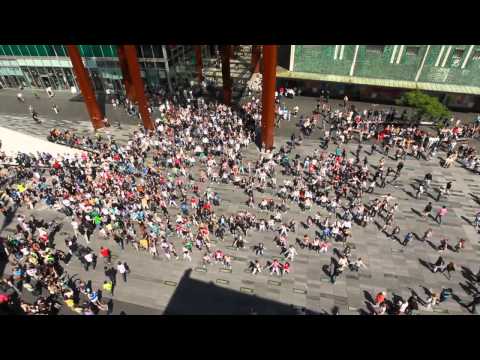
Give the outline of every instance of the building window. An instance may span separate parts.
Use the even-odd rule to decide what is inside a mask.
[[[407,47],[406,50],[406,55],[411,56],[417,56],[419,53],[420,47],[416,46],[415,47],[411,46],[413,47]]]
[[[139,45],[142,47],[143,55],[144,58],[153,58],[153,56],[152,49],[150,45]]]
[[[366,48],[367,53],[383,54],[385,46],[386,45],[367,45]]]
[[[68,56],[66,54],[65,47],[64,49],[63,45],[53,45],[53,47],[57,56],[62,57]]]
[[[458,67],[461,65],[461,61],[463,57],[465,50],[461,49],[455,49],[452,56],[452,67]]]

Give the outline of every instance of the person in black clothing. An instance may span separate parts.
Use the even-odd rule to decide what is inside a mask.
[[[424,181],[426,185],[426,187],[429,187],[432,180],[432,175],[431,173],[427,173],[424,178]]]
[[[422,217],[426,217],[426,216],[430,215],[430,214],[432,210],[432,204],[430,201],[425,207],[423,211]]]
[[[455,271],[455,266],[453,262],[449,262],[445,268],[442,272],[447,271],[447,275],[446,276],[449,281],[451,278],[451,273]]]
[[[113,286],[115,286],[116,282],[116,276],[117,272],[114,267],[109,267],[105,266],[104,269],[104,273],[107,278],[111,281]]]
[[[362,149],[362,145],[359,145],[357,149],[356,150],[356,156],[355,154],[357,161],[358,162],[359,162],[360,154]]]
[[[387,175],[381,174],[380,177],[381,182],[380,183],[379,187],[381,188],[385,188],[386,184],[386,181]]]
[[[409,305],[408,305],[406,313],[409,315],[414,315],[414,312],[418,310],[418,304],[416,296],[413,295],[407,300]]]
[[[432,272],[436,273],[439,269],[442,273],[443,272],[443,268],[445,263],[443,258],[444,257],[440,256],[439,257],[435,263],[432,265],[434,265],[432,271]]]
[[[404,164],[401,160],[397,165],[396,177],[397,177],[400,175],[402,168],[403,170]]]
[[[97,263],[97,255],[93,253],[92,254],[92,266],[93,270],[95,270]]]
[[[124,249],[124,241],[123,236],[116,234],[114,236],[114,241],[120,246],[123,251]]]
[[[331,258],[331,262],[329,266],[329,273],[332,285],[334,283],[335,283],[337,275],[337,266],[336,262],[334,258]]]
[[[87,222],[85,228],[86,228],[85,233],[87,242],[90,242],[91,235],[92,235],[95,229],[95,225],[93,223],[89,222]]]

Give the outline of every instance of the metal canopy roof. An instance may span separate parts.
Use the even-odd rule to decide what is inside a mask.
[[[432,91],[454,93],[465,94],[480,95],[480,87],[457,85],[420,82],[385,79],[369,78],[362,77],[326,74],[299,72],[292,72],[277,66],[277,77],[282,78],[313,80],[353,84],[385,87],[389,87],[409,89],[416,89],[428,91]]]

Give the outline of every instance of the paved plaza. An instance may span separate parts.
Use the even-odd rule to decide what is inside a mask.
[[[471,289],[468,282],[469,271],[478,272],[480,250],[479,237],[471,223],[480,206],[480,178],[457,164],[448,169],[440,167],[440,158],[445,157],[445,152],[439,152],[436,158],[429,161],[408,158],[401,176],[393,183],[366,195],[363,202],[390,192],[400,206],[396,218],[401,230],[398,239],[402,240],[409,230],[420,238],[429,227],[433,229],[432,245],[414,238],[406,247],[380,233],[374,221],[365,228],[354,224],[352,230],[353,256],[363,258],[368,268],[357,273],[346,270],[332,285],[326,271],[335,250],[320,254],[297,247],[299,254],[292,263],[291,274],[282,277],[272,276],[266,271],[254,276],[248,271],[249,263],[257,258],[250,247],[264,241],[266,249],[263,261],[279,256],[279,251],[273,242],[274,233],[249,231],[246,250],[233,249],[231,236],[226,236],[224,244],[213,237],[212,243],[233,257],[233,269],[229,271],[214,263],[205,269],[201,265],[201,253],[195,250],[192,255],[192,262],[168,260],[164,257],[153,258],[145,252],[138,252],[128,245],[123,252],[113,240],[102,240],[96,232],[90,246],[97,254],[101,246],[107,245],[112,251],[114,264],[118,260],[127,261],[132,271],[126,284],[119,278],[113,299],[114,313],[141,314],[246,314],[253,312],[260,314],[296,314],[301,307],[315,314],[330,313],[337,306],[341,314],[360,314],[368,312],[368,302],[380,291],[387,291],[390,298],[393,293],[408,298],[413,291],[426,300],[428,290],[439,292],[443,286],[452,288],[456,297],[440,304],[434,311],[421,307],[419,314],[470,314],[457,300],[471,302]],[[45,112],[39,111],[44,124],[36,124],[12,95],[0,95],[0,104],[10,104],[0,109],[0,126],[44,140],[52,127],[78,129],[81,134],[91,132],[86,112],[82,115],[83,102],[74,103],[71,117],[66,109],[55,116],[46,104],[39,105]],[[229,215],[241,210],[247,210],[264,219],[271,214],[246,205],[247,195],[233,184],[201,184],[219,193],[222,201],[215,213]],[[446,236],[453,245],[461,238],[467,239],[465,250],[459,253],[447,250],[443,254],[446,263],[453,261],[458,267],[449,280],[442,273],[433,273],[424,265],[435,261],[439,255],[434,247]],[[283,221],[296,220],[299,225],[296,233],[288,236],[301,238],[305,233],[314,239],[316,227],[305,228],[300,224],[306,222],[307,216],[318,212],[324,217],[328,211],[314,204],[310,212],[304,212],[296,204],[289,202],[289,211],[283,215]],[[448,181],[453,181],[453,190],[447,199],[436,202],[437,191],[432,190],[419,201],[414,198],[418,181],[428,172],[432,172],[434,189]],[[39,218],[56,219],[64,225],[55,238],[56,247],[65,251],[64,238],[73,232],[68,218],[42,204],[32,211]],[[92,280],[93,287],[100,287],[105,279],[101,258],[96,270],[85,271],[75,258],[65,268],[68,273],[85,280]],[[320,125],[290,156],[311,154],[319,145],[323,132]],[[435,210],[445,204],[449,211],[441,226],[431,218],[423,219],[416,213],[423,210],[428,201],[432,201]],[[122,142],[128,139],[128,135],[136,125],[135,121],[121,114],[118,118],[125,118],[123,129],[109,128],[110,132]],[[274,142],[278,149],[293,131],[299,132],[293,119],[290,123],[282,123]],[[300,113],[310,114],[316,99],[301,100]],[[255,161],[260,153],[253,143],[244,154],[247,159]],[[256,203],[263,197],[279,199],[270,188],[265,195],[255,192]],[[375,153],[369,157],[369,164],[376,165],[383,154]],[[15,228],[15,221],[2,230],[1,235],[5,236]],[[346,146],[351,158],[358,145],[354,142]],[[396,168],[396,161],[386,157],[386,167]],[[361,156],[369,155],[370,146],[364,146]],[[277,181],[280,185],[286,178],[278,172]],[[341,251],[344,244],[334,242],[333,247]],[[292,107],[296,100],[287,100],[287,106]],[[26,215],[31,213],[23,208],[18,211]],[[335,145],[331,144],[328,151],[333,151]],[[9,111],[9,106],[15,107],[15,111]],[[0,224],[5,219],[0,214]]]

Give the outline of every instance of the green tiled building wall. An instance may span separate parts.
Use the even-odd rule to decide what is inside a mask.
[[[401,45],[397,45],[397,49],[392,63],[390,63],[395,45],[385,45],[383,52],[373,52],[367,50],[367,45],[360,45],[358,52],[353,76],[360,77],[410,81],[414,81],[426,51],[428,45],[404,45],[399,64],[397,61]],[[435,66],[442,47],[442,45],[431,45],[418,81],[447,84],[473,86],[480,86],[480,59],[475,60],[474,53],[480,54],[480,46],[475,46],[465,68],[461,69],[462,64],[470,49],[470,45],[445,45],[439,66]],[[334,59],[335,45],[295,45],[295,52],[294,71],[348,76],[352,65],[356,45],[345,45],[343,59]],[[454,53],[456,49],[464,49],[462,58],[454,65]],[[407,54],[407,47],[419,47],[418,54]],[[444,67],[441,67],[449,46],[452,47]]]
[[[424,82],[443,83],[459,85],[474,86],[480,86],[480,60],[474,59],[475,51],[480,51],[480,46],[475,46],[465,68],[461,70],[461,65],[467,54],[470,46],[466,45],[452,45],[452,50],[446,63],[444,68],[440,67],[449,45],[445,45],[445,49],[438,67],[434,67],[442,45],[433,45],[431,48],[424,65],[419,81]],[[460,62],[460,65],[456,67],[453,66],[453,49],[464,49],[464,55]]]
[[[340,49],[338,49],[338,55],[337,60],[334,60],[335,45],[295,45],[295,52],[294,71],[303,72],[309,72],[340,75],[348,75],[350,70],[353,59],[355,45],[345,45],[343,57],[343,60],[339,60]]]
[[[383,54],[379,54],[368,52],[366,46],[360,46],[358,52],[354,75],[359,77],[376,78],[398,80],[414,81],[417,72],[424,54],[425,48],[421,48],[418,55],[406,55],[406,44],[403,49],[403,51],[400,45],[397,46],[397,50],[392,63],[390,62],[394,48],[394,45],[386,45]],[[402,50],[402,52],[399,65],[396,63],[400,50]]]
[[[62,57],[68,56],[64,45],[0,45],[0,56],[16,56],[35,57],[39,56],[46,57],[53,57],[57,56]],[[84,57],[117,57],[116,45],[79,45],[80,54]]]

